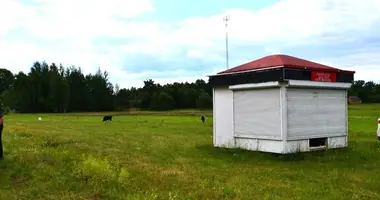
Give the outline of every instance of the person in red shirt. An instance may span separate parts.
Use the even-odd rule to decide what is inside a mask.
[[[0,105],[0,159],[4,158],[3,157],[3,153],[2,140],[2,134],[3,128],[4,124],[3,126],[4,120],[4,116],[2,110],[1,103]]]

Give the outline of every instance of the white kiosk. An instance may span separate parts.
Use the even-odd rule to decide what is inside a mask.
[[[209,81],[213,88],[213,144],[217,147],[236,148],[284,154],[331,148],[347,147],[348,122],[347,117],[347,91],[350,87],[353,80],[354,72],[342,70],[286,55],[272,55],[244,64],[209,77]]]

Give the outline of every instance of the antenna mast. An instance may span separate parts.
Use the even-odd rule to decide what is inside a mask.
[[[226,44],[226,66],[227,70],[229,67],[229,63],[228,50],[228,22],[230,19],[229,13],[228,15],[226,15],[223,19],[224,23],[225,21],[225,26],[226,30],[225,35],[226,39],[225,37],[226,42],[225,40]]]

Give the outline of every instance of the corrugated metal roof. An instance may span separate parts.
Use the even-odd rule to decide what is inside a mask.
[[[253,70],[257,70],[269,68],[284,68],[282,67],[292,68],[309,69],[311,70],[331,72],[345,72],[356,73],[352,71],[343,70],[325,65],[324,65],[306,60],[291,56],[287,55],[278,54],[276,55],[272,55],[261,58],[241,65],[218,73],[216,74],[223,74],[240,72]]]

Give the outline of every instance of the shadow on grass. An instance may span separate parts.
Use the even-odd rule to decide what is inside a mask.
[[[264,152],[252,151],[236,148],[226,148],[214,147],[211,145],[200,145],[195,147],[199,152],[205,156],[210,156],[213,158],[219,159],[236,163],[247,163],[261,161],[296,162],[309,162],[322,161],[340,163],[350,162],[352,164],[363,163],[370,163],[379,156],[376,152],[380,150],[380,143],[372,142],[351,142],[347,148],[330,149],[318,151],[302,152],[293,153],[289,154],[279,154]]]

